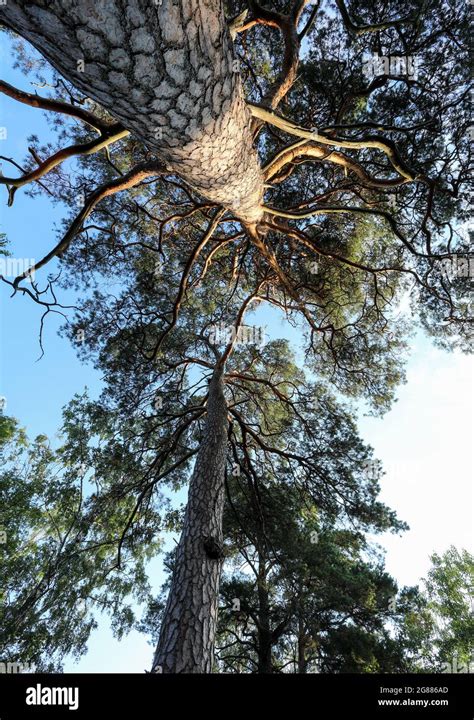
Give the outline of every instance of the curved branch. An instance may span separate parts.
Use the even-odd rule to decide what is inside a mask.
[[[234,326],[235,331],[231,339],[224,350],[217,363],[216,367],[224,367],[234,348],[235,343],[238,334],[238,330],[242,324],[245,314],[247,311],[250,304],[255,300],[258,302],[260,301],[258,294],[263,285],[268,281],[264,278],[258,285],[252,294],[247,297],[240,307]]]
[[[318,1],[315,6],[312,10],[309,17],[307,22],[302,30],[299,34],[299,40],[302,41],[304,37],[306,37],[310,31],[313,25],[320,7],[320,0]]]
[[[427,254],[418,252],[402,233],[398,227],[394,217],[389,213],[383,210],[377,209],[352,206],[327,206],[316,208],[310,211],[301,213],[295,213],[287,212],[266,206],[263,207],[265,211],[277,217],[296,220],[303,219],[322,214],[338,214],[345,213],[368,214],[383,217],[389,224],[393,232],[409,250],[414,256],[425,258],[429,258],[442,259],[446,255],[439,255]]]
[[[172,319],[168,326],[161,334],[154,348],[152,358],[156,358],[158,352],[165,338],[176,324],[183,298],[187,288],[189,276],[194,265],[201,252],[212,236],[219,224],[219,223],[226,211],[223,207],[215,215],[211,221],[204,235],[199,241],[194,248],[186,263],[181,279],[177,295],[172,310]]]
[[[218,241],[215,247],[211,250],[206,258],[204,265],[200,274],[196,281],[192,284],[195,288],[202,282],[206,275],[208,270],[212,263],[214,256],[224,247],[232,242],[236,239],[243,236],[245,234],[242,232],[238,232],[233,235],[226,238]]]
[[[19,188],[31,182],[37,181],[67,159],[80,155],[87,155],[95,153],[121,139],[129,135],[129,131],[122,129],[120,125],[115,124],[107,135],[102,135],[98,138],[88,142],[69,146],[58,151],[44,161],[40,163],[38,167],[18,178],[13,178],[0,176],[0,184],[9,185],[9,193],[8,206],[12,206],[14,198],[15,191]]]
[[[306,319],[313,330],[318,331],[319,329],[315,324],[308,311],[286,274],[280,265],[273,249],[267,245],[264,239],[257,232],[251,235],[252,242],[266,260],[279,279],[283,287],[296,304],[297,307]]]
[[[301,127],[281,116],[258,105],[248,103],[247,105],[254,116],[279,128],[289,134],[326,145],[357,149],[375,148],[380,150],[386,154],[395,170],[403,177],[411,181],[416,180],[425,181],[424,176],[415,174],[402,160],[393,141],[375,136],[370,136],[357,140],[342,138],[332,138],[317,132],[313,132]]]
[[[89,111],[65,102],[42,97],[36,94],[23,91],[0,79],[0,92],[17,101],[30,106],[54,112],[65,114],[85,122],[99,132],[108,132],[113,125],[117,125],[115,121],[105,121],[99,118]]]
[[[84,206],[78,214],[59,243],[45,256],[37,263],[33,265],[20,275],[16,277],[13,283],[14,290],[16,290],[20,282],[34,273],[49,262],[55,257],[65,252],[74,238],[81,229],[83,224],[94,208],[101,200],[122,190],[130,188],[136,185],[145,178],[150,176],[163,174],[166,170],[165,166],[155,161],[151,162],[142,163],[136,166],[125,175],[118,178],[101,186],[92,193],[86,201]]]
[[[292,162],[297,158],[314,158],[320,160],[324,160],[341,166],[355,173],[365,187],[372,188],[397,187],[409,181],[405,178],[383,179],[374,178],[367,173],[360,164],[342,153],[335,151],[331,151],[302,140],[280,151],[263,169],[265,181],[269,182],[288,164]]]
[[[291,11],[288,15],[264,8],[255,0],[249,0],[249,5],[253,13],[253,23],[262,24],[279,29],[283,36],[284,48],[284,54],[282,68],[277,78],[271,85],[262,100],[262,104],[272,109],[276,109],[293,85],[296,79],[299,62],[300,44],[306,30],[302,34],[298,34],[297,26],[303,10],[310,0],[298,0],[294,4]],[[254,129],[258,130],[263,123],[262,119],[253,123]]]
[[[357,36],[367,33],[382,31],[393,27],[397,27],[401,24],[406,23],[412,23],[416,21],[416,17],[408,16],[404,17],[361,26],[357,26],[351,19],[343,0],[336,0],[336,4],[339,10],[346,29],[351,33]]]

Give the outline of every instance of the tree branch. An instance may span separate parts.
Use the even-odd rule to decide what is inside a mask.
[[[9,193],[8,206],[12,206],[14,199],[14,195],[17,189],[31,182],[37,181],[67,159],[80,155],[87,155],[95,153],[121,139],[129,135],[129,131],[122,129],[120,125],[116,124],[111,127],[106,135],[102,135],[98,138],[88,142],[69,146],[58,151],[44,161],[40,163],[38,167],[18,178],[13,178],[0,176],[0,183],[9,186]]]
[[[45,110],[61,113],[80,120],[86,123],[99,132],[104,133],[109,132],[112,126],[118,126],[115,120],[106,121],[94,115],[92,112],[65,102],[44,97],[18,89],[4,81],[0,79],[0,92],[24,104]]]
[[[386,154],[395,170],[403,177],[411,181],[416,180],[425,181],[424,176],[415,174],[415,172],[408,168],[399,155],[396,145],[391,140],[381,138],[377,136],[367,136],[358,140],[343,138],[332,138],[320,133],[307,130],[281,116],[258,105],[247,103],[252,115],[279,128],[289,134],[331,146],[336,146],[348,148],[359,149],[375,148],[380,150]]]
[[[145,178],[150,176],[163,174],[167,167],[155,161],[140,164],[136,166],[125,175],[118,178],[101,186],[92,193],[86,201],[85,205],[78,214],[59,243],[45,256],[37,263],[29,268],[23,273],[15,278],[13,286],[16,291],[20,282],[34,273],[49,262],[55,257],[65,252],[74,238],[80,230],[84,222],[97,204],[99,202],[106,197],[121,191],[135,186]]]
[[[381,31],[389,28],[396,27],[404,23],[412,23],[416,21],[417,17],[407,16],[391,20],[383,21],[379,23],[374,23],[361,26],[357,26],[351,19],[343,0],[336,0],[336,4],[339,10],[346,29],[352,34],[359,36],[363,34]]]

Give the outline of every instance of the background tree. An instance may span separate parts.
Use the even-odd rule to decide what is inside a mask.
[[[173,518],[166,519],[166,500],[161,501],[162,516],[149,506],[139,519],[121,538],[119,532],[131,510],[132,498],[118,497],[113,488],[113,471],[109,470],[108,482],[99,476],[92,476],[83,456],[75,456],[63,448],[54,452],[45,436],[38,436],[32,443],[13,418],[0,416],[0,458],[2,462],[0,477],[0,495],[2,508],[0,582],[2,591],[0,643],[0,661],[34,665],[38,671],[52,672],[61,670],[64,656],[79,657],[86,652],[90,632],[97,626],[97,614],[103,612],[110,615],[115,633],[120,637],[131,628],[134,621],[132,601],[145,602],[150,589],[145,569],[147,560],[158,552],[161,544],[159,529]],[[121,573],[113,572],[117,557],[117,545],[121,539]],[[76,443],[80,446],[85,437],[76,424],[74,431]],[[72,404],[70,411],[77,410],[79,400]]]
[[[472,610],[473,574],[473,556],[466,550],[458,550],[452,546],[442,555],[434,553],[431,557],[432,566],[426,578],[416,611],[407,614],[402,629],[401,638],[406,648],[411,670],[417,672],[469,673],[473,671],[474,623]]]
[[[300,628],[300,672],[312,667],[317,656],[330,668],[401,668],[401,652],[383,626],[385,620],[397,617],[389,601],[397,594],[393,580],[383,572],[380,557],[371,564],[363,561],[362,554],[370,551],[364,532],[399,531],[405,527],[378,499],[380,469],[358,436],[352,419],[323,385],[310,383],[295,363],[286,341],[268,343],[258,355],[254,346],[236,349],[231,361],[248,370],[227,373],[227,383],[232,393],[228,411],[232,419],[229,436],[230,444],[226,483],[227,501],[224,528],[225,577],[222,589],[217,668],[225,670],[271,672],[296,663],[294,653],[297,619],[304,622],[304,631]],[[140,628],[155,637],[163,618],[164,598],[170,587],[165,585]],[[341,626],[347,625],[346,637],[359,636],[360,658],[354,658],[344,641]],[[166,561],[171,574],[177,561],[174,553]],[[341,646],[332,657],[329,637],[336,649],[338,639]],[[245,574],[238,571],[242,565],[248,568]],[[372,653],[378,653],[379,665]]]
[[[234,328],[232,318],[243,318],[243,313],[268,296],[268,283],[260,283],[253,291],[249,282],[235,278],[235,264],[226,262],[226,257],[212,268],[204,261],[195,278],[184,275],[186,283],[194,289],[186,304],[176,304],[170,289],[183,284],[183,277],[174,264],[160,265],[159,282],[156,282],[156,267],[146,255],[136,254],[127,263],[128,284],[118,298],[95,291],[92,299],[83,303],[76,322],[68,329],[71,339],[81,338],[80,351],[85,357],[92,355],[108,379],[100,405],[111,413],[118,432],[127,427],[126,444],[137,432],[142,459],[148,459],[142,475],[146,482],[124,483],[120,491],[137,495],[137,513],[141,502],[148,502],[154,486],[166,473],[166,468],[180,466],[197,452],[196,440],[204,434],[202,423],[208,396],[207,380],[203,374],[212,372],[217,358],[227,358],[223,380],[227,389],[229,413],[238,442],[262,444],[266,435],[278,437],[288,426],[288,413],[293,415],[293,433],[305,431],[294,429],[304,407],[307,417],[305,422],[311,437],[317,437],[321,426],[312,422],[309,413],[314,409],[308,389],[294,390],[302,377],[284,342],[269,343],[262,348],[251,342],[245,350],[238,349],[238,332],[232,344],[226,340],[226,331]],[[221,506],[213,504],[213,531],[204,530],[195,519],[193,536],[205,561],[203,539],[213,537],[220,543]],[[294,453],[290,461],[300,466],[305,476],[320,471],[310,459],[312,454],[307,437],[302,452]],[[374,404],[387,402],[393,389],[381,376]],[[246,413],[264,409],[265,415],[256,426],[248,422]],[[168,649],[156,664],[167,669],[164,658],[177,663],[176,655]],[[183,590],[170,596],[178,596],[183,613],[188,612],[188,600]],[[216,574],[206,573],[206,582],[220,573],[218,558],[212,558]],[[265,450],[271,453],[282,454],[282,440]],[[193,633],[203,637],[200,626],[195,624],[191,627],[194,647],[197,642]],[[199,668],[193,656],[189,653],[189,668]],[[255,330],[239,321],[238,330]],[[207,451],[215,455],[215,444],[210,443]],[[210,651],[202,654],[207,664],[211,655]],[[265,378],[266,368],[272,368],[272,375]],[[202,583],[203,572],[193,574]],[[220,335],[222,350],[216,350]],[[277,413],[275,402],[283,408]],[[211,466],[208,458],[205,465],[208,470]],[[203,522],[208,522],[207,515],[203,513]],[[293,398],[285,396],[287,389]],[[178,567],[189,567],[184,562]]]
[[[321,385],[308,385],[300,375],[297,385],[308,404],[298,404],[298,419],[278,432],[274,432],[272,412],[256,396],[253,425],[260,430],[254,443],[242,427],[242,439],[233,449],[234,462],[228,471],[228,501],[224,524],[229,562],[222,588],[224,610],[221,614],[218,655],[223,670],[268,672],[283,671],[353,671],[393,669],[402,665],[402,650],[391,639],[385,624],[396,619],[396,584],[383,570],[383,562],[366,538],[365,532],[400,531],[406,527],[378,499],[380,467],[359,439],[351,417]],[[259,442],[261,436],[266,443],[266,435],[286,441],[280,453]],[[273,377],[276,369],[267,362],[269,377]]]

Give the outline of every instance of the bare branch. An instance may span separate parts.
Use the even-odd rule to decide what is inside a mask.
[[[386,154],[395,170],[402,176],[408,180],[426,180],[424,176],[416,174],[415,172],[408,168],[401,158],[396,147],[395,143],[388,139],[384,139],[377,136],[367,136],[360,139],[332,138],[318,132],[307,130],[297,125],[283,117],[258,105],[247,103],[252,115],[279,128],[288,134],[300,137],[327,145],[358,149],[375,148],[380,150]]]
[[[416,21],[417,17],[408,16],[366,25],[358,26],[352,21],[343,0],[336,0],[336,4],[339,10],[345,26],[348,31],[353,34],[359,36],[366,33],[376,32],[388,29],[393,27],[397,27],[401,24],[406,23],[412,23]]]
[[[128,131],[122,129],[120,125],[116,124],[110,128],[110,133],[103,135],[96,139],[85,143],[77,144],[61,149],[45,160],[40,163],[38,167],[18,178],[13,178],[0,176],[0,183],[9,186],[9,194],[8,207],[13,204],[15,191],[19,188],[31,182],[37,181],[67,159],[75,156],[92,154],[101,150],[109,146],[119,140],[129,135]]]
[[[9,84],[4,81],[0,80],[0,92],[24,104],[41,109],[64,114],[82,121],[88,124],[99,132],[106,133],[110,131],[111,127],[117,125],[115,121],[105,121],[99,118],[89,111],[77,106],[58,100],[42,97],[36,94],[25,92]]]
[[[84,222],[97,204],[99,202],[106,197],[121,191],[132,187],[140,183],[143,179],[151,176],[163,174],[166,170],[165,166],[155,161],[155,162],[142,163],[138,165],[125,175],[111,181],[101,186],[90,195],[81,211],[78,214],[59,243],[45,256],[37,263],[29,268],[23,273],[15,278],[12,286],[16,289],[21,281],[29,276],[51,261],[55,257],[65,252],[74,238],[81,229]]]

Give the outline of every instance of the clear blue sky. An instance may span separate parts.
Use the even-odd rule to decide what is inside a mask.
[[[397,403],[383,420],[361,417],[360,426],[364,439],[374,447],[376,456],[382,460],[386,473],[382,481],[382,499],[410,524],[411,530],[401,537],[385,536],[381,541],[387,552],[387,568],[401,584],[414,584],[427,573],[430,553],[444,551],[451,544],[472,549],[472,416],[471,405],[473,392],[472,361],[458,353],[448,354],[435,349],[426,338],[417,335],[408,366],[408,383],[399,389]],[[55,334],[61,320],[50,317],[47,321],[44,336],[45,356],[39,361],[38,329],[41,311],[31,300],[17,296],[10,300],[8,289],[2,284],[0,291],[0,394],[7,398],[7,413],[18,418],[31,435],[45,433],[53,438],[60,425],[62,407],[87,385],[94,396],[100,390],[100,377],[92,368],[80,364],[70,343]],[[60,222],[63,209],[42,198],[28,199],[20,189],[11,208],[6,207],[7,193],[1,187],[0,232],[6,232],[15,257],[39,259],[54,243],[53,225]],[[107,620],[103,620],[91,640],[88,654],[78,664],[66,663],[66,671],[101,672],[142,672],[150,667],[151,651],[144,636],[133,633],[119,643],[112,637]],[[45,141],[51,136],[42,111],[21,105],[0,96],[1,127],[7,127],[7,139],[0,142],[0,154],[21,162],[27,150],[27,136],[33,132]],[[18,72],[11,70],[6,39],[2,37],[0,56],[3,80],[31,91],[27,79]],[[274,315],[267,314],[265,320],[272,337],[288,337],[298,342],[293,330]],[[156,560],[150,569],[157,588],[162,578],[160,562]],[[3,174],[15,172],[12,166],[3,162]]]

